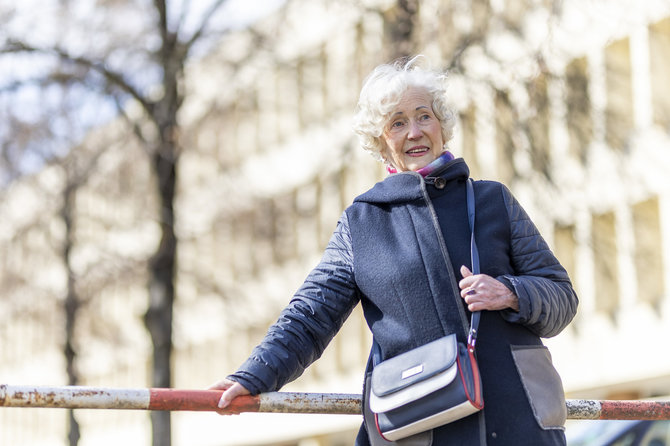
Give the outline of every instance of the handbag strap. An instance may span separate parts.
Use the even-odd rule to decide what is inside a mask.
[[[466,197],[468,218],[471,235],[470,243],[471,249],[471,264],[473,274],[480,274],[479,255],[475,239],[474,229],[475,217],[475,198],[474,193],[473,180],[469,178],[466,183],[467,193]],[[479,310],[471,313],[471,320],[470,329],[467,342],[469,351],[474,352],[481,314]],[[381,349],[379,345],[373,337],[373,343],[369,360],[373,366],[381,362]]]
[[[475,239],[475,202],[473,182],[474,181],[469,177],[466,183],[467,191],[467,207],[468,217],[471,235],[471,258],[472,274],[480,274],[479,255]],[[474,352],[481,314],[481,311],[471,312],[471,318],[470,331],[468,337],[468,350]]]

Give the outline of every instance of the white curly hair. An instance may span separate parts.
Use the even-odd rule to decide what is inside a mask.
[[[391,114],[400,102],[407,89],[411,87],[425,88],[433,99],[432,104],[433,112],[440,122],[443,140],[445,144],[452,138],[455,124],[455,115],[447,103],[446,84],[446,73],[425,69],[419,66],[418,61],[424,57],[419,55],[409,59],[403,58],[389,64],[383,64],[376,67],[364,82],[357,105],[356,111],[353,121],[353,128],[359,139],[361,146],[368,151],[380,161],[384,161],[382,155],[383,143],[381,138],[382,134]]]

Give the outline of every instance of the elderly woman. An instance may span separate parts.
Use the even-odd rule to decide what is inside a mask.
[[[470,312],[481,311],[477,351],[485,408],[478,412],[432,430],[428,438],[406,444],[463,445],[556,445],[565,444],[563,425],[566,413],[562,387],[540,338],[556,335],[572,320],[579,302],[567,275],[523,209],[504,185],[491,181],[474,181],[476,220],[474,231],[479,251],[480,274],[471,273],[470,231],[466,200],[466,183],[470,174],[464,159],[455,159],[445,146],[453,134],[454,118],[446,103],[445,75],[418,67],[415,59],[377,67],[366,80],[361,92],[354,125],[363,146],[386,164],[390,176],[360,196],[343,213],[322,258],[264,338],[238,370],[211,388],[224,390],[219,406],[225,407],[237,396],[276,390],[297,377],[319,357],[357,303],[361,302],[366,320],[384,360],[454,332],[461,343],[467,338]],[[380,438],[373,423],[364,423],[355,444],[393,444]]]

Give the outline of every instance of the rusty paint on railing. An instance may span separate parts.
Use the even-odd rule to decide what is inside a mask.
[[[568,414],[568,418],[573,419],[591,419],[634,420],[661,420],[670,419],[670,401],[636,400],[576,400],[567,400]]]
[[[97,408],[104,409],[108,408],[123,409],[146,409],[149,402],[149,392],[144,389],[116,389],[75,386],[50,387],[44,386],[18,386],[0,385],[0,406],[9,407],[64,408]]]
[[[256,396],[239,396],[225,410],[221,410],[216,406],[223,391],[217,390],[142,389],[120,389],[77,386],[50,387],[38,386],[20,386],[0,385],[0,407],[103,409],[158,410],[171,411],[216,411],[223,414],[229,414],[249,412],[361,415],[361,394],[277,392],[264,393]],[[653,420],[670,419],[670,401],[598,400],[568,399],[566,403],[568,418],[585,420],[610,419]]]
[[[361,414],[361,394],[315,393],[278,392],[259,394],[260,400],[259,412],[287,413],[342,414],[348,415],[355,414]]]

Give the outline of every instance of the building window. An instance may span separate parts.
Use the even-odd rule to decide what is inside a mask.
[[[586,58],[579,58],[571,62],[566,68],[566,95],[567,125],[569,137],[569,148],[571,155],[579,159],[582,163],[586,163],[587,149],[592,138],[593,130],[593,124],[591,112],[591,104],[588,87],[588,67]]]
[[[320,243],[320,239],[318,219],[318,186],[314,180],[313,182],[302,186],[294,191],[294,200],[297,238],[296,236],[297,251],[297,255],[302,258],[309,256],[316,252],[319,252]]]
[[[230,250],[236,254],[232,271],[234,280],[245,280],[254,275],[256,271],[254,260],[254,253],[258,253],[262,249],[253,232],[253,224],[259,220],[251,211],[237,213],[233,218],[232,225],[233,238],[231,242]]]
[[[273,237],[272,241],[273,249],[274,261],[280,265],[296,257],[297,255],[297,239],[299,236],[297,232],[297,218],[293,192],[288,193],[276,196],[272,199],[273,229]]]
[[[284,142],[298,134],[300,130],[299,101],[298,75],[296,66],[286,66],[277,70],[276,77],[276,90],[277,98],[276,107],[276,112],[278,120],[278,127],[279,143]]]
[[[596,311],[608,314],[613,317],[619,305],[619,287],[617,259],[615,216],[613,212],[596,215],[592,216],[592,245],[593,249],[595,282]]]
[[[555,227],[554,232],[554,245],[553,249],[556,256],[564,268],[565,268],[574,284],[576,269],[576,259],[577,245],[575,235],[575,229],[574,225],[560,225]]]
[[[670,79],[670,17],[649,27],[649,42],[652,98],[653,112],[654,122],[670,130],[670,91],[668,88],[668,79]]]
[[[515,176],[513,160],[514,156],[514,145],[513,134],[516,129],[516,120],[514,111],[508,93],[504,91],[497,90],[495,100],[496,134],[498,179],[505,183],[509,183]]]
[[[277,210],[271,197],[266,199],[260,199],[252,211],[251,220],[252,246],[251,253],[253,269],[253,275],[256,276],[262,272],[267,266],[278,263],[278,256],[276,251],[277,229],[275,223],[277,219]]]
[[[626,146],[628,137],[633,128],[633,110],[630,44],[628,39],[623,39],[613,43],[606,47],[605,52],[606,84],[607,91],[606,122],[606,141],[612,149],[622,149]]]
[[[662,238],[660,220],[659,203],[656,197],[643,202],[635,204],[632,211],[635,243],[634,260],[637,278],[637,290],[638,300],[656,306],[660,304],[664,291],[662,257],[660,248],[660,242]]]
[[[336,226],[339,216],[343,209],[342,202],[342,177],[341,172],[337,172],[322,178],[319,177],[318,219],[319,221],[319,250],[326,247]]]
[[[298,110],[299,126],[302,131],[310,126],[323,121],[326,115],[326,104],[327,98],[325,72],[327,68],[326,53],[322,50],[312,56],[301,59],[298,62],[297,70],[298,80]]]
[[[261,152],[269,149],[272,145],[276,144],[279,138],[279,120],[277,114],[276,73],[268,69],[266,82],[257,82],[256,86],[257,108],[258,115],[257,118],[257,128],[262,129],[256,132]],[[246,153],[244,145],[238,144],[239,150],[242,154]],[[244,93],[240,92],[238,97],[245,97]]]
[[[527,87],[531,108],[533,114],[531,118],[528,122],[528,133],[530,145],[531,162],[534,171],[542,172],[549,177],[549,157],[550,149],[549,126],[549,102],[547,90],[547,82],[545,74],[541,74],[529,82]]]
[[[460,113],[460,125],[462,140],[462,155],[468,165],[472,177],[479,177],[479,168],[477,160],[477,154],[476,149],[477,145],[476,122],[476,111],[474,106],[470,105],[469,107]]]
[[[256,135],[258,134],[256,126],[258,122],[255,104],[255,97],[250,96],[246,98],[242,98],[236,102],[234,110],[235,129],[234,140],[236,144],[236,160],[240,159],[241,154],[256,153],[257,149],[258,139]]]

